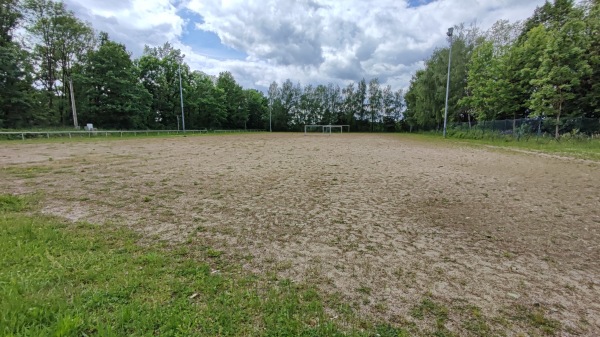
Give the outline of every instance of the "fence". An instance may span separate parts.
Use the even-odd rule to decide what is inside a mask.
[[[121,131],[102,131],[98,130],[86,131],[18,131],[0,132],[0,137],[4,139],[20,139],[22,140],[40,138],[63,137],[73,138],[74,137],[89,137],[102,137],[117,136],[121,137],[128,136],[147,135],[145,136],[154,135],[195,134],[205,134],[211,132],[215,133],[234,132],[259,132],[265,130],[216,130],[210,131],[206,129],[200,129],[198,130],[186,130],[185,132],[181,130],[143,130]]]
[[[461,131],[470,131],[472,130],[484,132],[488,131],[503,134],[511,134],[515,133],[524,134],[535,134],[539,136],[546,134],[554,135],[556,124],[556,120],[552,118],[522,118],[520,119],[481,121],[477,121],[469,123],[455,123],[451,124],[451,128]],[[581,118],[565,118],[560,121],[559,126],[559,130],[560,134],[572,133],[573,134],[583,134],[593,137],[600,135],[600,119],[588,118],[579,117]]]

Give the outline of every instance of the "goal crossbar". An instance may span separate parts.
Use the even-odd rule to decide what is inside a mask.
[[[340,133],[344,133],[344,128],[347,128],[347,132],[351,131],[350,130],[350,125],[305,125],[304,127],[304,131],[305,135],[307,134],[307,130],[310,128],[321,128],[321,132],[324,133],[330,134],[332,133],[332,129],[336,129],[338,128],[340,129]]]

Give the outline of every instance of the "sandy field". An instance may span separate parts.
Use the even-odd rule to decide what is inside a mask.
[[[119,224],[143,233],[148,243],[163,239],[178,245],[202,240],[251,273],[274,273],[277,277],[317,285],[328,300],[328,312],[334,320],[348,307],[363,317],[400,326],[412,326],[426,335],[440,329],[460,335],[523,335],[600,336],[600,162],[581,160],[395,135],[247,134],[232,135],[85,141],[0,142],[0,189],[2,193],[39,194],[42,211],[76,221]]]

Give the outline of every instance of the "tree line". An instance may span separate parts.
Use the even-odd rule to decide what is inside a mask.
[[[74,125],[74,109],[80,126],[90,122],[101,129],[175,129],[182,126],[180,100],[180,75],[186,128],[268,129],[272,125],[274,130],[300,130],[304,124],[349,124],[356,130],[395,130],[403,105],[403,93],[380,85],[376,77],[367,84],[364,79],[357,84],[352,83],[342,89],[336,85],[307,85],[303,87],[288,80],[280,85],[273,83],[269,89],[268,96],[254,89],[244,89],[228,71],[215,76],[191,70],[180,51],[168,43],[157,47],[146,47],[141,57],[134,59],[124,45],[111,40],[107,33],[94,31],[90,24],[82,21],[61,2],[49,0],[0,0],[0,128],[8,129],[40,127],[70,127]]]
[[[67,127],[74,125],[73,109],[75,105],[79,124],[90,123],[104,129],[175,129],[182,125],[180,102],[180,73],[185,111],[186,128],[263,128],[267,107],[266,97],[259,91],[242,88],[228,71],[215,76],[210,76],[199,71],[191,71],[180,51],[167,43],[158,47],[146,47],[141,57],[133,59],[123,44],[111,40],[106,32],[96,33],[89,24],[78,19],[63,3],[49,0],[0,0],[0,128]]]
[[[537,8],[533,15],[523,22],[497,21],[487,32],[482,32],[475,26],[467,27],[463,25],[456,27],[453,39],[450,79],[449,111],[448,122],[467,122],[527,118],[541,118],[553,125],[553,132],[557,138],[564,120],[575,118],[600,118],[600,1],[594,0],[575,5],[573,0],[555,0]],[[409,128],[438,129],[443,125],[447,69],[450,51],[448,47],[437,49],[425,62],[425,68],[416,72],[405,95],[406,107],[404,118]]]
[[[306,125],[318,124],[349,125],[353,131],[394,131],[398,128],[403,106],[403,94],[402,90],[393,91],[390,85],[382,87],[379,82],[378,78],[373,78],[368,83],[363,79],[357,83],[353,82],[342,88],[338,85],[333,84],[313,86],[309,84],[302,87],[299,83],[295,84],[289,79],[280,84],[273,82],[270,86],[267,94],[269,111],[272,116],[272,130],[288,130],[299,131]]]

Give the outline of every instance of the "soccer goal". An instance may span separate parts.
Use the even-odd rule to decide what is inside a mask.
[[[304,130],[305,136],[309,133],[318,133],[331,135],[333,133],[343,133],[344,131],[349,132],[350,130],[350,125],[305,125]]]

